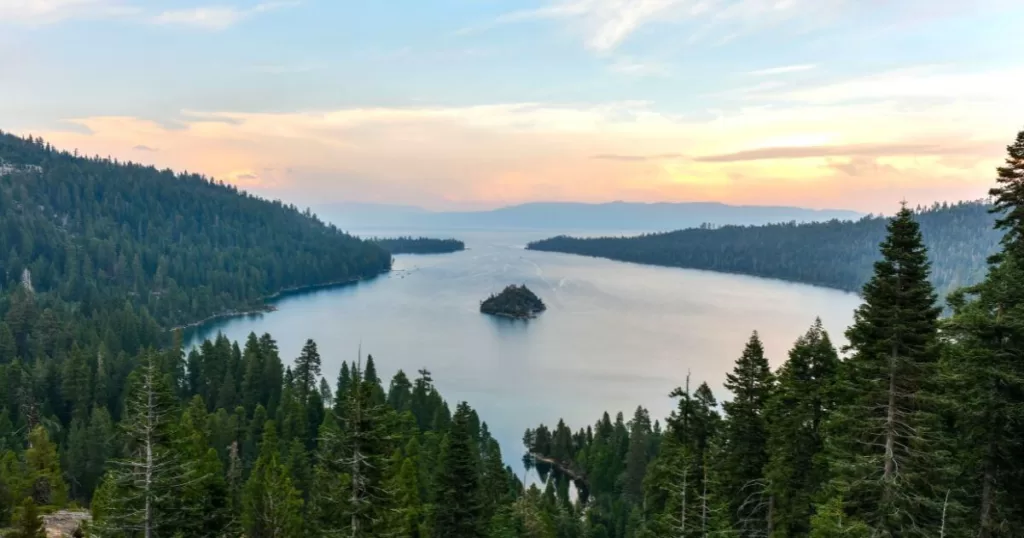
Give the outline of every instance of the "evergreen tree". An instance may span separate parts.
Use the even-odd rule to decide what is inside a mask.
[[[470,433],[469,424],[471,409],[464,401],[457,406],[450,429],[443,442],[439,474],[436,480],[434,494],[435,504],[433,518],[433,530],[435,535],[453,538],[476,538],[484,536],[484,522],[482,518],[482,501],[480,488],[479,453],[475,442]]]
[[[224,470],[216,451],[211,445],[207,416],[201,397],[195,396],[183,414],[173,447],[184,463],[185,479],[177,491],[175,511],[182,517],[175,530],[189,536],[221,536],[227,528],[230,518],[230,502]]]
[[[774,537],[808,536],[814,498],[827,477],[827,461],[821,456],[824,448],[822,427],[834,407],[834,387],[839,366],[838,355],[818,318],[807,333],[798,339],[789,354],[789,358],[778,373],[778,385],[768,405],[769,443],[770,461],[765,472],[772,501],[771,527]]]
[[[293,485],[286,468],[280,462],[276,436],[276,429],[272,421],[268,421],[265,426],[260,454],[244,489],[242,518],[245,535],[250,538],[299,538],[304,536],[302,521],[302,511],[303,503],[300,493]]]
[[[44,505],[60,508],[67,502],[67,487],[64,481],[56,446],[49,438],[47,431],[41,426],[36,426],[28,435],[29,446],[24,455],[28,490],[24,493],[31,498],[36,505]]]
[[[643,481],[650,456],[649,452],[650,440],[652,434],[649,413],[642,407],[637,407],[633,418],[629,424],[629,444],[625,462],[626,466],[623,487],[623,495],[626,501],[635,504],[642,502],[643,498]],[[564,424],[560,424],[564,431],[568,431]]]
[[[311,393],[318,389],[317,382],[321,375],[321,359],[315,342],[311,339],[308,339],[303,347],[299,357],[295,360],[295,367],[293,371],[297,393],[298,400],[302,405],[306,404]]]
[[[971,493],[962,499],[971,511],[962,526],[975,529],[978,537],[1009,536],[1024,523],[1024,508],[1019,501],[1024,495],[1024,428],[1024,373],[1024,264],[1024,169],[1024,134],[1023,130],[1008,150],[1006,165],[998,169],[998,186],[989,193],[996,197],[995,211],[1002,213],[995,226],[1006,231],[1002,252],[992,258],[988,275],[982,284],[954,293],[949,300],[954,313],[942,327],[947,342],[944,372],[948,381],[947,391],[957,394],[955,428],[961,447],[957,459],[964,468],[962,489]]]
[[[995,225],[996,229],[1005,231],[1002,241],[1004,252],[1013,256],[1020,260],[1024,260],[1024,129],[1018,133],[1013,144],[1007,146],[1007,157],[1004,166],[998,168],[997,186],[989,190],[989,195],[994,198],[994,206],[992,211],[999,214]]]
[[[102,536],[117,536],[138,533],[153,537],[162,529],[175,527],[181,523],[179,514],[176,509],[178,489],[186,482],[186,470],[177,453],[172,447],[176,432],[175,422],[177,418],[176,400],[158,369],[158,362],[152,353],[147,353],[133,375],[125,405],[125,416],[121,426],[127,442],[126,457],[114,461],[105,476],[104,493],[94,500],[95,530]],[[95,509],[97,502],[101,508]]]
[[[766,408],[773,389],[774,380],[758,334],[754,331],[731,373],[727,374],[725,387],[733,393],[732,400],[722,404],[727,418],[724,431],[725,439],[720,471],[723,494],[728,500],[729,511],[735,526],[743,536],[764,536],[769,526],[768,519],[770,500],[763,471],[768,461],[767,440]]]
[[[840,385],[839,402],[829,434],[831,469],[830,496],[841,496],[846,516],[866,524],[874,536],[935,536],[939,530],[950,468],[943,457],[945,446],[935,412],[936,366],[938,357],[937,320],[940,312],[928,277],[929,265],[919,228],[910,211],[904,206],[888,225],[888,236],[881,246],[883,258],[875,264],[875,275],[864,289],[864,304],[856,310],[854,325],[846,332],[852,356],[844,362]]]
[[[5,535],[10,538],[47,538],[47,534],[44,525],[44,523],[38,512],[36,504],[31,497],[26,497],[15,515],[14,525],[14,532]]]
[[[363,379],[358,364],[352,368],[350,385],[345,393],[344,414],[331,420],[331,424],[338,423],[341,428],[329,427],[322,428],[316,475],[322,481],[330,482],[315,487],[314,512],[321,516],[316,526],[324,533],[344,533],[350,537],[375,536],[387,529],[394,502],[394,492],[388,489],[388,461],[394,449],[391,431],[394,423],[392,411],[375,401],[374,391],[380,386]],[[343,484],[334,483],[343,479]]]

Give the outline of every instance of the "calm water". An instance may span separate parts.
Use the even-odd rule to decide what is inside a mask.
[[[520,470],[522,431],[541,422],[553,425],[562,416],[574,430],[594,422],[604,410],[623,413],[628,419],[639,404],[649,409],[653,418],[664,419],[674,405],[666,395],[690,373],[693,387],[705,380],[721,398],[724,378],[753,330],[759,330],[773,366],[779,365],[793,342],[819,315],[838,344],[859,300],[854,294],[770,280],[700,271],[644,266],[576,256],[523,250],[527,241],[555,234],[460,232],[468,250],[456,254],[396,256],[393,273],[355,285],[292,296],[277,301],[277,312],[216,322],[197,331],[192,340],[214,336],[219,331],[242,342],[249,332],[270,333],[278,340],[284,361],[296,357],[307,337],[318,342],[325,376],[333,385],[342,361],[356,359],[358,346],[373,355],[385,385],[399,367],[414,379],[419,368],[429,368],[439,389],[452,408],[457,400],[467,400],[480,414],[502,446],[506,461]],[[493,318],[478,313],[480,300],[511,283],[525,283],[547,303],[549,310],[529,322]]]

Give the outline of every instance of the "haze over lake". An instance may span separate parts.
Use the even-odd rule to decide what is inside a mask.
[[[683,385],[689,370],[693,389],[705,380],[721,399],[723,381],[753,330],[759,330],[773,368],[781,364],[793,342],[820,316],[838,346],[860,300],[856,295],[822,288],[744,276],[630,264],[601,259],[524,250],[525,243],[559,232],[487,232],[454,233],[468,248],[456,254],[395,256],[394,272],[357,284],[289,296],[276,301],[277,312],[218,321],[193,332],[191,342],[223,333],[242,344],[249,332],[270,333],[279,343],[282,359],[289,365],[308,337],[317,341],[323,360],[323,374],[334,386],[342,360],[355,360],[359,349],[373,355],[384,387],[399,367],[413,380],[421,367],[431,371],[436,385],[453,410],[457,400],[467,400],[488,424],[508,463],[521,470],[522,431],[543,422],[553,426],[562,417],[574,430],[594,422],[603,410],[622,411],[628,421],[636,407],[643,404],[662,424],[675,403],[667,395],[675,387]],[[510,284],[526,284],[546,302],[548,310],[529,322],[483,316],[478,310],[480,300]],[[454,234],[419,232],[413,234],[447,238]],[[358,232],[362,236],[383,235],[372,231]]]

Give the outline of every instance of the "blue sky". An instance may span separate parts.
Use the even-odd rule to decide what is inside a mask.
[[[1005,146],[1024,123],[1024,70],[1018,58],[1024,2],[1001,0],[596,0],[266,1],[0,0],[0,129],[42,135],[63,147],[207,173],[264,194],[300,202],[349,200],[406,203],[438,208],[485,207],[531,200],[716,200],[745,203],[787,203],[884,211],[903,197],[913,202],[982,197]]]

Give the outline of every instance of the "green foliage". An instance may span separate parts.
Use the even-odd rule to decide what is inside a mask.
[[[723,497],[727,502],[735,527],[742,531],[742,536],[753,536],[762,534],[767,526],[770,497],[764,477],[764,468],[768,462],[766,409],[774,387],[774,379],[764,354],[763,345],[755,331],[748,342],[732,373],[727,374],[725,387],[733,393],[733,399],[723,404],[727,420],[723,431],[724,449],[721,457],[719,474]]]
[[[108,310],[123,308],[126,296],[133,310],[144,309],[162,325],[184,324],[224,312],[262,307],[263,298],[289,289],[372,276],[390,267],[390,255],[375,245],[350,236],[295,207],[258,198],[207,178],[107,159],[78,157],[37,141],[0,133],[0,160],[16,170],[0,177],[0,255],[0,289],[19,287],[26,273],[36,293],[53,295],[68,303],[78,303],[77,314],[90,319]]]
[[[782,223],[757,226],[711,226],[630,237],[574,238],[561,236],[530,243],[528,249],[603,257],[630,262],[737,273],[801,282],[858,292],[872,275],[873,264],[878,258],[877,246],[884,238],[887,219],[880,216],[869,216],[854,222],[837,220],[813,223]],[[989,206],[981,202],[966,202],[950,205],[944,204],[915,210],[935,264],[931,276],[936,289],[945,294],[963,286],[980,282],[985,275],[985,259],[998,249],[999,234],[992,229],[993,219],[988,213]]]
[[[919,228],[910,211],[904,207],[888,225],[889,235],[880,247],[884,258],[875,264],[875,275],[864,289],[865,302],[855,313],[855,322],[846,333],[853,355],[845,362],[840,387],[841,402],[830,426],[830,459],[834,474],[829,488],[831,495],[843,497],[846,514],[864,523],[877,536],[935,536],[941,524],[943,501],[952,471],[947,456],[948,443],[942,435],[937,398],[938,324],[939,309],[928,276],[929,264]]]
[[[464,242],[454,239],[441,239],[422,237],[415,238],[408,236],[393,238],[373,238],[369,240],[392,254],[424,254],[449,253],[465,250]]]
[[[432,527],[435,535],[455,538],[476,538],[484,536],[485,526],[480,478],[480,465],[478,448],[470,430],[470,420],[471,410],[466,402],[458,403],[451,427],[444,439],[441,450],[440,466],[433,493],[434,507]]]
[[[5,535],[9,538],[47,538],[47,534],[44,527],[44,523],[38,512],[36,504],[31,497],[26,497],[15,515],[14,522],[14,531]]]
[[[835,385],[840,364],[838,355],[818,318],[807,333],[798,339],[789,354],[789,358],[777,374],[778,384],[767,408],[769,431],[768,451],[770,456],[765,473],[772,505],[770,521],[773,537],[806,536],[809,531],[814,497],[828,478],[827,458],[823,457],[824,443],[823,427],[835,407]]]
[[[532,318],[538,313],[544,311],[546,307],[542,300],[524,285],[518,286],[510,285],[497,295],[493,294],[481,302],[480,311],[488,314],[520,319]]]
[[[302,520],[303,503],[300,492],[295,488],[286,468],[281,464],[273,421],[268,421],[264,429],[261,451],[244,489],[242,519],[245,536],[253,538],[299,538],[304,536]]]

